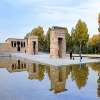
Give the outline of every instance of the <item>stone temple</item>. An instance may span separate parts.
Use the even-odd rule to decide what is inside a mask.
[[[65,36],[66,28],[63,27],[53,26],[50,31],[50,57],[53,58],[64,58],[66,55],[66,45]]]
[[[5,52],[18,53],[16,52],[32,54],[33,55],[38,54],[38,37],[36,36],[29,36],[28,38],[20,39],[13,38],[9,38],[4,42],[6,43],[0,43],[0,52]],[[64,58],[66,55],[66,42],[65,38],[66,28],[64,27],[52,26],[54,27],[50,28],[50,58]]]
[[[29,36],[28,38],[24,39],[9,38],[4,42],[6,43],[0,43],[0,52],[10,52],[15,53],[19,52],[24,53],[35,54],[33,55],[38,54],[38,37],[36,36]]]

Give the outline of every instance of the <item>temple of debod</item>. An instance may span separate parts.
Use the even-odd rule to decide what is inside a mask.
[[[53,58],[64,58],[66,55],[66,47],[65,34],[65,30],[67,30],[63,27],[52,27],[50,33],[50,57]]]
[[[34,54],[38,54],[38,37],[36,36],[31,36],[26,39],[23,39],[9,38],[4,42],[6,43],[1,43],[0,46],[0,52],[7,52],[18,53],[16,52],[25,53]]]
[[[38,54],[38,37],[36,36],[28,36],[30,37],[23,39],[9,38],[4,42],[6,43],[1,43],[0,46],[0,52],[7,52],[20,53],[18,52],[23,53],[33,54],[32,55]],[[65,34],[65,28],[63,27],[58,27],[56,26],[55,28],[55,26],[51,28],[50,37],[50,57],[53,58],[61,58],[65,57],[66,53],[66,49]]]
[[[5,53],[11,56],[11,57],[15,57],[34,61],[40,63],[50,65],[57,66],[73,64],[80,64],[80,59],[81,58],[77,57],[73,60],[70,60],[69,58],[69,54],[66,54],[66,44],[65,37],[66,29],[64,27],[54,26],[52,28],[51,26],[50,33],[50,54],[47,54],[38,52],[38,37],[36,36],[28,36],[30,37],[23,39],[9,38],[4,42],[6,43],[0,43],[0,55],[5,54]],[[88,54],[88,58],[87,56],[86,58],[87,55],[85,55],[81,62],[82,63],[83,63],[100,62],[100,59],[90,59]],[[90,56],[91,58],[91,55]]]

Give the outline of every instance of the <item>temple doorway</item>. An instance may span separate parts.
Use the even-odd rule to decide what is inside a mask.
[[[33,41],[33,52],[35,56],[36,53],[36,41]]]
[[[21,52],[20,51],[20,43],[21,42],[17,41],[17,51]]]
[[[63,39],[62,38],[58,38],[58,54],[59,58],[62,58],[62,41]]]

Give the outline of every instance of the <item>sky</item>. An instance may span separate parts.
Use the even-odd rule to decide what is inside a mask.
[[[18,38],[22,38],[29,32],[34,28],[38,26],[42,26],[44,28],[45,32],[45,34],[49,27],[56,26],[60,26],[67,27],[70,34],[71,28],[76,26],[75,25],[79,19],[83,20],[86,23],[89,30],[88,31],[90,37],[94,35],[92,34],[98,34],[98,24],[97,22],[98,14],[100,11],[100,0],[0,0],[0,42],[4,42],[4,40],[10,37]]]

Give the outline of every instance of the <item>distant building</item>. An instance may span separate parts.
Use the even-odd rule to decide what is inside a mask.
[[[0,43],[0,52],[11,52],[15,53],[19,52],[23,53],[36,54],[38,53],[38,37],[36,36],[29,36],[28,38],[24,39],[9,38],[4,42],[6,43]]]

